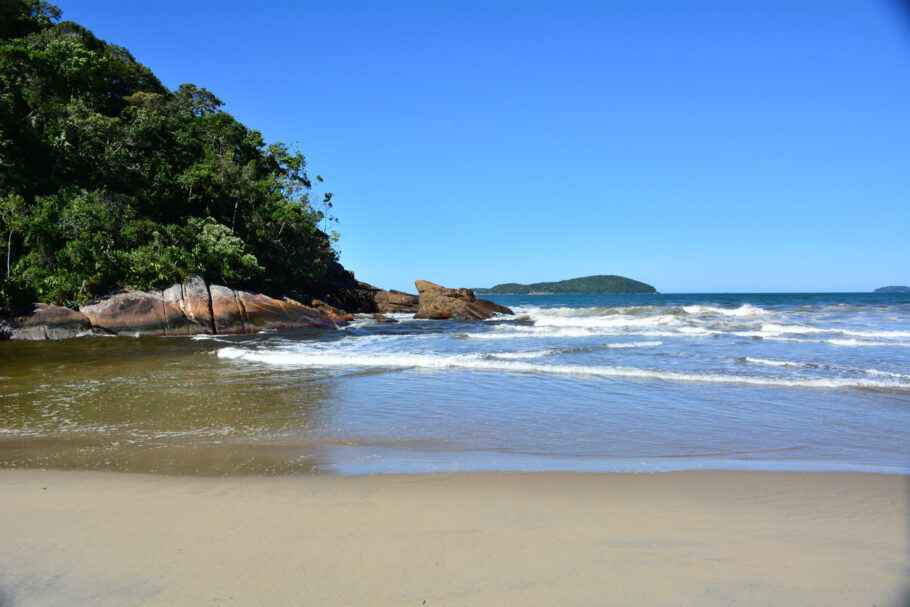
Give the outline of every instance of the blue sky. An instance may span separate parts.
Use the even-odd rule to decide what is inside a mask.
[[[503,282],[532,282],[595,274],[619,274],[647,282],[664,292],[862,291],[888,284],[910,284],[910,19],[895,3],[825,0],[811,2],[647,1],[553,2],[398,1],[378,2],[59,0],[65,19],[77,21],[105,40],[127,47],[171,89],[186,81],[206,87],[226,102],[224,109],[271,141],[299,142],[312,174],[321,174],[335,198],[342,262],[361,279],[381,287],[412,291],[418,277],[451,286],[488,286]]]

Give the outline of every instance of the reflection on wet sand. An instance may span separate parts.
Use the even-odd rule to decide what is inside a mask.
[[[336,388],[333,378],[302,372],[290,382],[286,375],[276,380],[264,368],[240,371],[215,364],[210,345],[187,339],[116,339],[97,338],[38,343],[0,343],[0,467],[95,469],[205,475],[317,473],[326,472],[319,442],[299,440],[305,432],[326,424]]]

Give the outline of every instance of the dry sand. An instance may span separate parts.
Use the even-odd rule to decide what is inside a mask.
[[[733,472],[685,472],[654,474],[493,473],[428,476],[308,477],[211,479],[110,473],[0,470],[0,606],[102,605],[631,605],[794,605],[897,606],[910,604],[910,537],[908,529],[910,477],[894,475]]]

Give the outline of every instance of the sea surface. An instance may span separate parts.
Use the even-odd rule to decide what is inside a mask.
[[[403,314],[393,326],[363,318],[338,331],[305,331],[239,336],[110,338],[91,336],[56,342],[0,343],[0,467],[101,469],[200,475],[349,474],[475,470],[554,470],[648,472],[679,469],[862,470],[910,474],[910,297],[906,294],[689,294],[685,295],[543,295],[490,297],[514,309],[517,315],[483,322],[417,321]]]

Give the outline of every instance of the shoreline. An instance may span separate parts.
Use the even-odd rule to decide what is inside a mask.
[[[676,471],[656,474],[569,472],[470,472],[410,475],[255,477],[187,477],[129,473],[0,469],[0,538],[0,606],[166,604],[353,605],[726,605],[734,602],[758,605],[906,605],[910,596],[910,475],[844,472]]]

